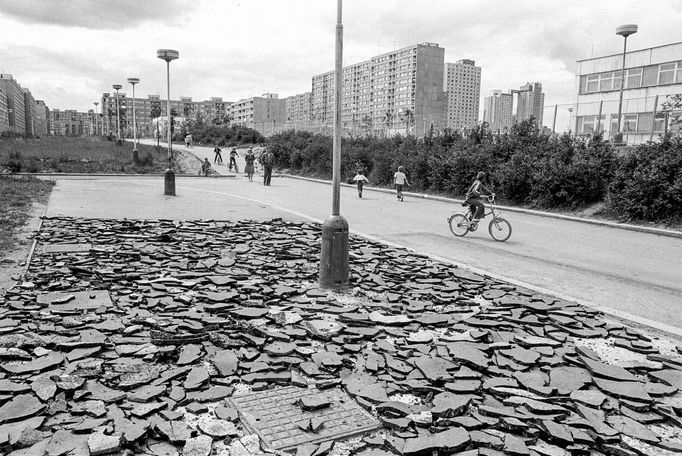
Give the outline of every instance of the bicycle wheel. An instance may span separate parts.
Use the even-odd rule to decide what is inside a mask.
[[[489,224],[489,233],[493,239],[500,242],[504,242],[510,237],[512,232],[512,228],[509,222],[502,218],[498,217],[492,219]]]
[[[454,213],[448,220],[450,230],[455,236],[459,237],[463,237],[468,233],[469,229],[469,224],[467,219],[465,215],[460,213]]]

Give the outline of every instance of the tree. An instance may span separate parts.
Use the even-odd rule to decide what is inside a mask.
[[[406,135],[409,135],[410,130],[410,126],[414,124],[414,114],[412,110],[408,108],[401,112],[401,119],[405,122],[406,128]]]
[[[364,115],[361,120],[361,128],[365,135],[365,136],[369,136],[372,131],[373,122],[372,117],[368,115]]]
[[[388,131],[393,125],[394,115],[392,111],[388,110],[387,110],[383,118],[384,123],[386,127],[386,137],[388,137]]]
[[[679,131],[680,127],[682,127],[682,94],[677,94],[673,95],[668,95],[665,102],[661,105],[661,114],[664,119],[664,139],[668,139],[668,127],[675,127]]]

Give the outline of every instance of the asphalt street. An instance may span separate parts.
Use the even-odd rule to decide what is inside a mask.
[[[369,190],[359,199],[354,188],[341,188],[341,212],[347,219],[352,231],[411,248],[421,252],[554,292],[558,296],[571,298],[636,320],[657,322],[662,329],[677,329],[676,334],[682,334],[682,239],[592,225],[583,223],[509,212],[503,214],[513,225],[513,234],[506,243],[495,242],[487,233],[487,224],[463,238],[456,238],[448,231],[447,218],[453,211],[461,211],[461,206],[438,201],[405,198],[404,202],[397,201],[395,196]],[[252,183],[241,174],[230,178],[177,177],[177,198],[162,196],[163,182],[159,177],[60,178],[49,204],[48,214],[91,217],[199,219],[264,219],[281,216],[297,219],[308,218],[322,220],[331,213],[331,186],[307,181],[275,177],[271,187],[262,186],[262,175],[256,175]],[[191,151],[212,161],[212,148],[193,147]],[[240,149],[240,170],[243,170],[243,151]],[[228,168],[224,165],[217,170],[225,174]],[[223,159],[230,155],[228,151],[223,151]]]

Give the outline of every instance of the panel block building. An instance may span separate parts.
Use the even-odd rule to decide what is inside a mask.
[[[445,126],[446,101],[443,81],[444,73],[444,50],[435,43],[421,43],[376,56],[367,61],[343,67],[343,87],[341,97],[342,126],[345,132],[387,135],[407,132],[421,136],[432,126],[441,129]],[[332,128],[333,124],[335,79],[333,71],[312,76],[311,119],[313,127]]]
[[[510,129],[514,121],[513,114],[513,94],[504,93],[500,90],[493,90],[490,96],[486,97],[484,101],[484,109],[483,120],[488,123],[491,131],[495,133],[504,133]]]
[[[26,134],[26,121],[25,98],[23,90],[19,84],[11,74],[0,73],[0,89],[6,97],[7,106],[6,111],[8,119],[8,131],[19,134]]]
[[[461,130],[471,128],[477,125],[478,121],[480,101],[481,67],[477,67],[474,60],[463,59],[456,62],[446,64],[445,84],[445,88],[447,95],[447,103],[446,126],[451,129],[456,130]]]
[[[542,91],[542,84],[538,82],[532,83],[527,83],[519,88],[516,121],[519,122],[529,119],[532,115],[535,118],[538,126],[542,128],[543,122],[543,112],[545,95]]]
[[[279,99],[278,94],[271,93],[267,93],[259,97],[252,97],[240,100],[232,104],[228,108],[228,113],[232,118],[232,124],[241,125],[257,130],[264,135],[270,135],[282,130],[285,123],[285,99]]]

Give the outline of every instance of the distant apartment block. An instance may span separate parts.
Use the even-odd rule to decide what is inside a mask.
[[[445,124],[445,95],[443,82],[444,72],[444,50],[435,43],[422,43],[372,57],[370,60],[344,67],[342,76],[343,80],[341,103],[342,127],[346,132],[384,134],[406,133],[409,128],[411,134],[423,135],[432,125],[441,129]],[[312,76],[311,121],[314,127],[333,127],[334,108],[334,71]]]
[[[445,85],[445,90],[447,94],[447,102],[446,125],[449,129],[458,130],[472,128],[478,124],[479,107],[480,99],[481,67],[477,67],[474,60],[463,59],[456,62],[446,64]]]
[[[9,130],[9,121],[8,112],[9,112],[8,108],[7,97],[4,92],[0,88],[0,133],[4,132]]]
[[[79,112],[75,110],[66,110],[62,111],[58,109],[52,109],[49,113],[49,118],[48,123],[50,130],[50,134],[54,136],[90,136],[95,134],[95,114],[93,110],[85,112]]]
[[[678,42],[627,52],[625,58],[625,75],[622,74],[623,57],[622,53],[577,61],[576,84],[576,100],[572,129],[578,134],[588,135],[595,131],[603,131],[606,138],[613,138],[618,129],[618,110],[621,85],[625,82],[621,118],[621,131],[624,141],[629,144],[640,144],[663,133],[665,129],[665,116],[661,114],[661,108],[667,96],[682,93],[682,42]]]
[[[36,134],[35,125],[36,111],[36,107],[35,100],[31,93],[29,89],[23,88],[24,100],[24,107],[25,127],[25,131],[26,135],[30,136],[34,136]]]
[[[50,118],[50,111],[43,100],[36,100],[35,103],[35,136],[44,136],[50,134],[50,128],[49,124]]]
[[[532,115],[536,120],[537,127],[542,127],[543,121],[544,99],[545,95],[542,91],[542,84],[538,82],[532,83],[534,84],[528,83],[520,87],[518,95],[516,121],[519,122],[529,119]]]
[[[488,123],[490,130],[495,133],[503,133],[509,130],[513,123],[513,95],[504,93],[500,90],[493,90],[491,95],[485,98],[484,103],[484,111],[483,120]]]
[[[285,105],[285,129],[309,129],[311,125],[311,116],[312,92],[308,92],[291,96],[284,99]]]
[[[7,98],[7,108],[9,126],[8,131],[20,134],[26,134],[26,122],[25,99],[23,90],[11,74],[0,73],[0,90],[4,93]]]
[[[228,109],[228,113],[232,118],[232,123],[236,125],[240,125],[255,129],[265,136],[270,135],[282,130],[285,123],[285,99],[279,99],[278,94],[271,93],[267,93],[259,97],[252,97],[240,100],[230,105]]]

